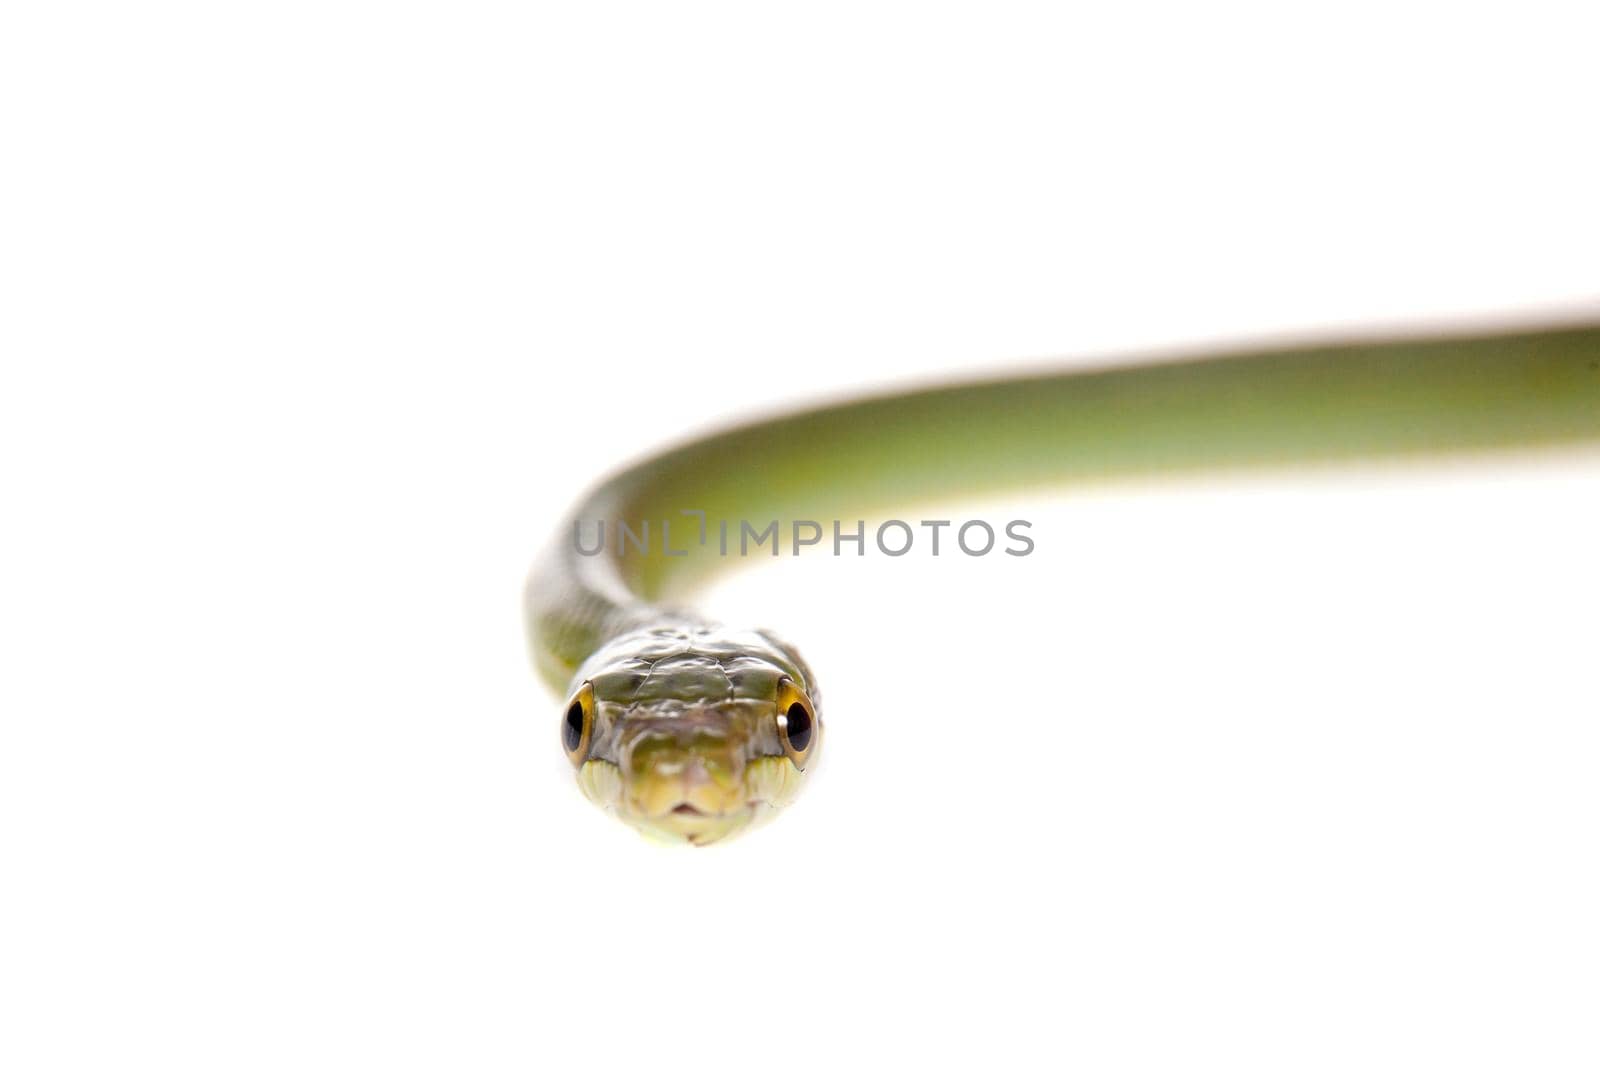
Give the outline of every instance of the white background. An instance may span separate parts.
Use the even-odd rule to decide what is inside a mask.
[[[989,508],[1035,520],[1040,550],[1026,560],[807,562],[747,572],[711,598],[724,616],[783,629],[823,673],[830,733],[824,766],[793,812],[740,844],[696,853],[649,847],[586,806],[557,749],[554,705],[526,668],[517,602],[523,567],[583,486],[615,463],[708,423],[892,382],[1228,339],[1594,312],[1600,227],[1594,36],[1581,4],[1096,5],[386,4],[324,1],[249,5],[9,3],[0,17],[0,598],[0,1062],[41,1063],[773,1063],[882,1057],[1111,1063],[1592,1063],[1600,1056],[1595,653],[1600,453],[1144,486]]]

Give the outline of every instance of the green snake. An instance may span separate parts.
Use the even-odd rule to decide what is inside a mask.
[[[815,527],[843,519],[850,552],[858,518],[930,502],[1110,478],[1565,444],[1600,438],[1600,325],[1411,338],[1258,350],[947,386],[816,408],[737,427],[665,451],[605,479],[577,505],[527,579],[525,605],[533,658],[541,674],[562,693],[560,738],[585,796],[651,837],[702,845],[726,839],[771,817],[795,798],[823,743],[818,680],[796,650],[768,629],[727,627],[699,617],[686,603],[695,588],[734,558],[721,549],[727,530],[778,528],[757,551],[790,554],[814,543]]]

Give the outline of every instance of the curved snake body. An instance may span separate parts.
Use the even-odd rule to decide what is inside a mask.
[[[696,537],[667,554],[659,535],[777,521],[775,553],[787,547],[794,520],[853,520],[936,500],[1111,478],[1557,445],[1600,438],[1600,326],[1297,347],[948,386],[813,409],[741,426],[668,450],[606,479],[579,504],[529,576],[525,604],[534,661],[551,685],[563,691],[562,737],[585,795],[651,836],[702,844],[729,838],[791,801],[822,743],[817,682],[796,651],[770,632],[713,625],[679,605],[728,558]],[[585,552],[575,531],[618,526],[658,532],[655,550]]]

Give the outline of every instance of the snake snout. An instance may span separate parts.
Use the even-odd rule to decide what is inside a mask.
[[[714,816],[736,811],[744,806],[745,739],[741,733],[724,723],[669,720],[643,728],[628,742],[620,762],[624,783],[624,797],[642,816],[655,817],[671,814],[686,816]]]

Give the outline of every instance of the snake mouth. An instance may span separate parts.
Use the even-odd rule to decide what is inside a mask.
[[[737,835],[750,825],[757,813],[753,805],[742,804],[727,811],[708,811],[685,801],[657,816],[641,816],[626,812],[622,813],[625,820],[647,836],[661,841],[699,846],[711,844]]]
[[[580,768],[578,778],[582,791],[592,801],[653,840],[704,846],[738,836],[745,830],[768,821],[787,804],[801,783],[801,775],[786,757],[760,757],[749,765],[744,776],[744,788],[719,795],[695,796],[694,801],[681,793],[660,798],[660,804],[652,807],[625,781],[617,765],[604,759],[589,759]]]
[[[678,804],[666,814],[674,816],[712,820],[737,817],[749,810],[757,809],[764,805],[762,801],[752,799],[724,810],[706,810],[687,802]]]

